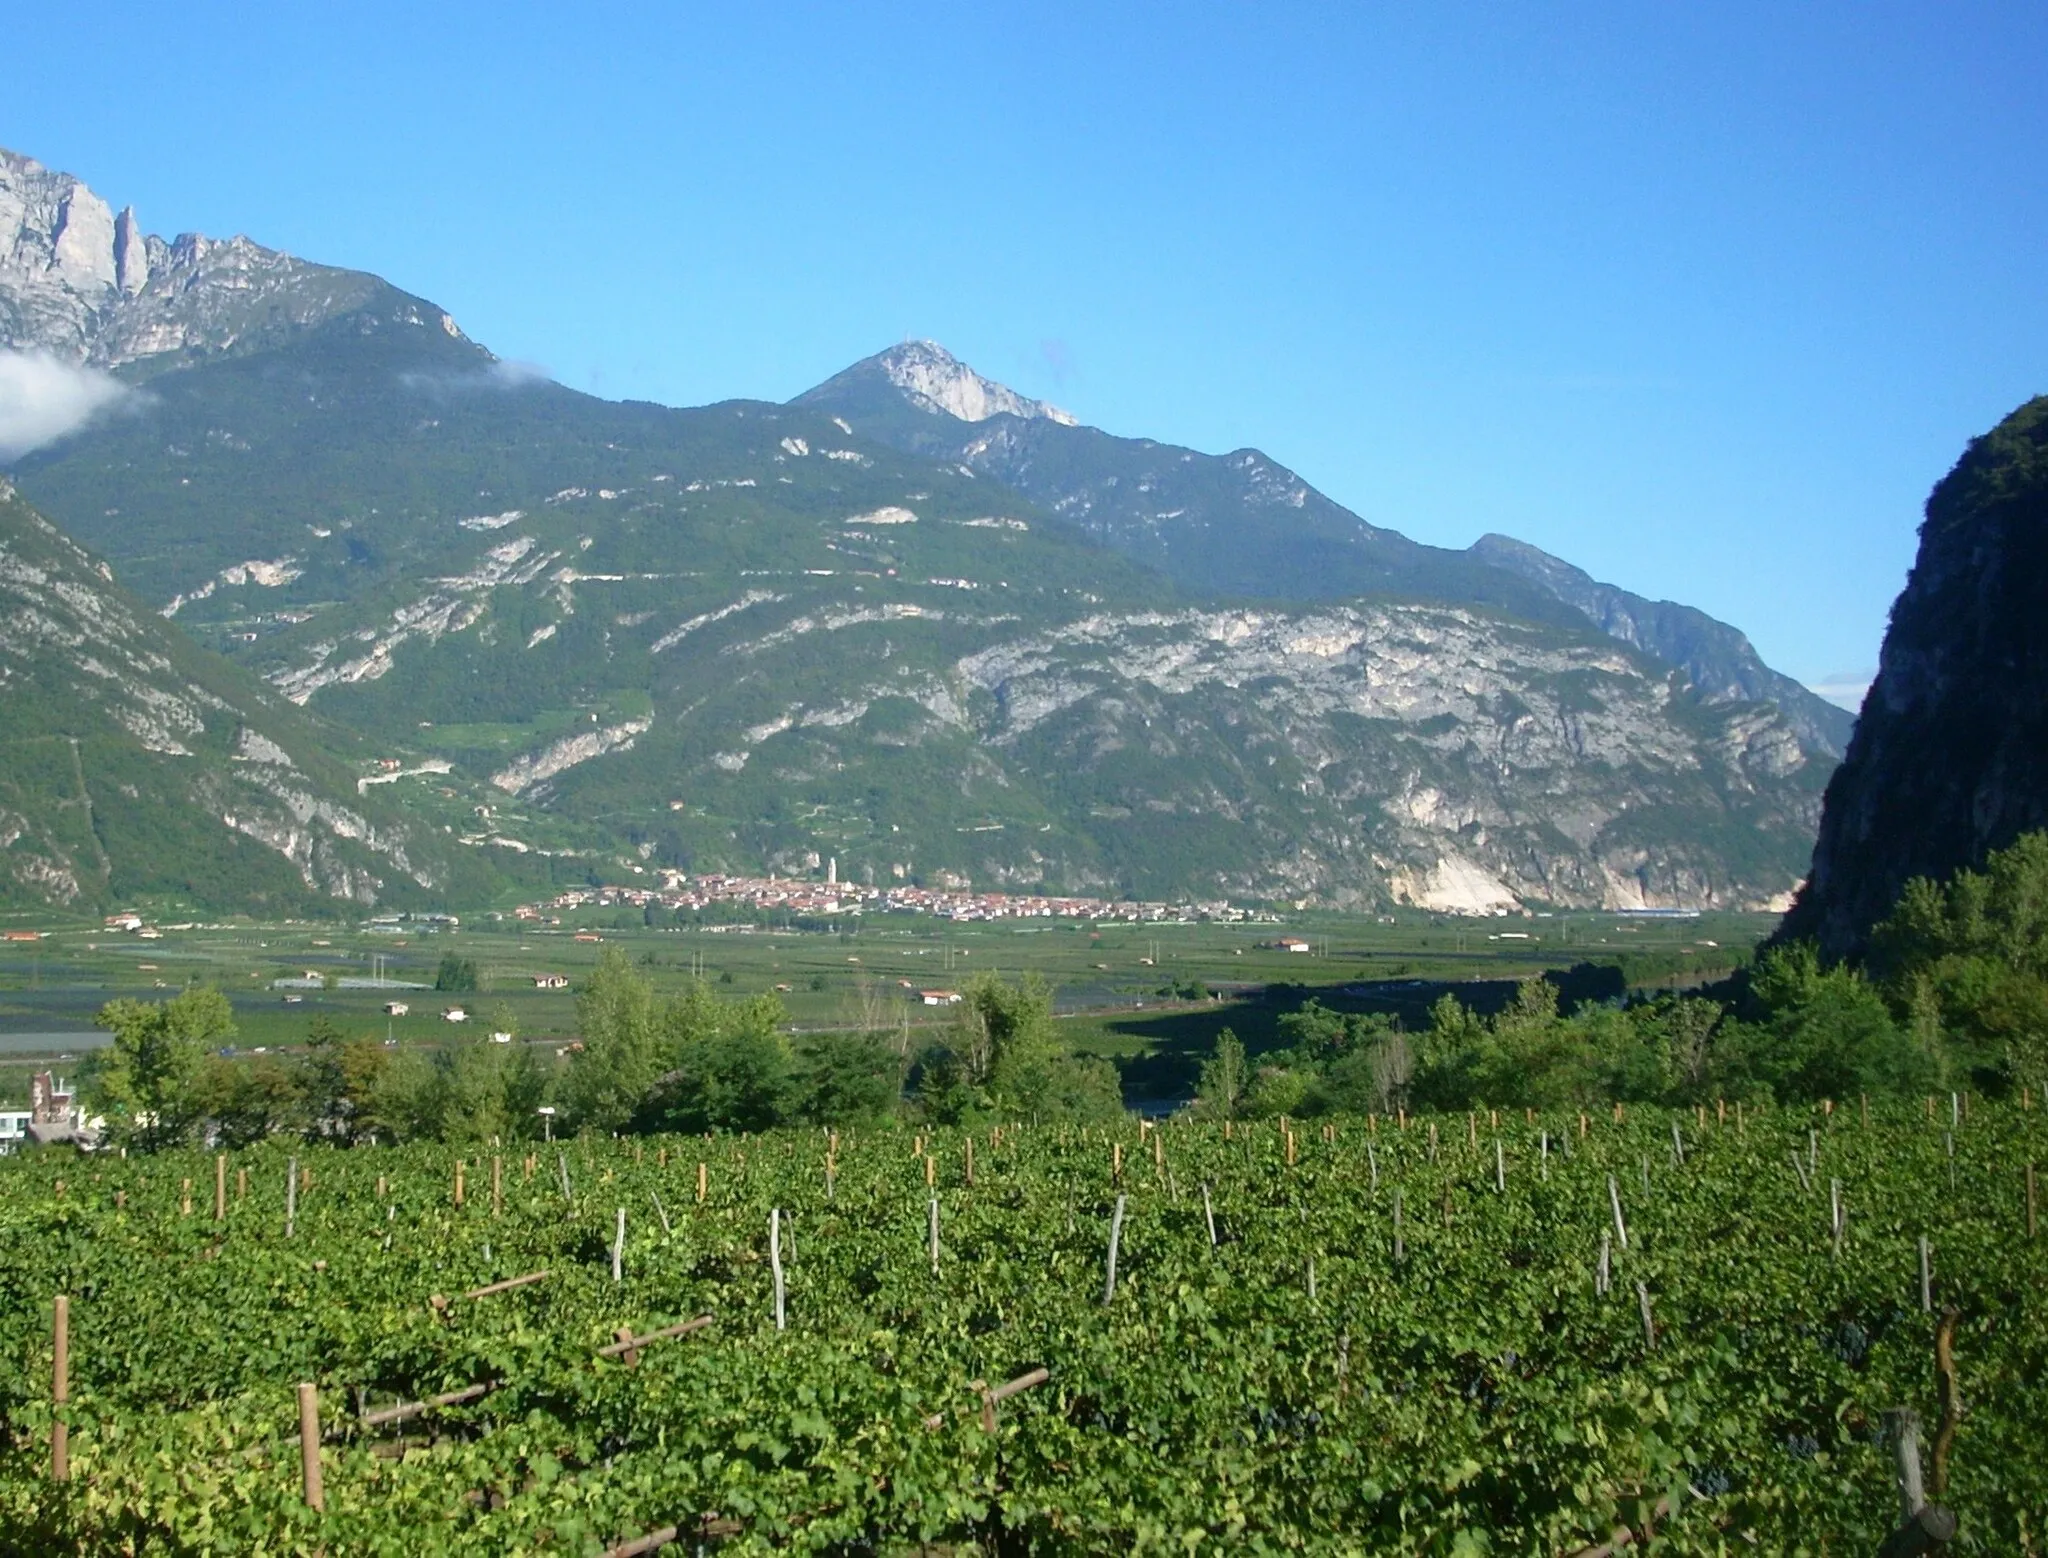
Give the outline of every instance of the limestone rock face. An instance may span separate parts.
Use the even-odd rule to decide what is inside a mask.
[[[0,147],[0,347],[42,352],[62,361],[113,369],[157,359],[259,349],[338,315],[364,311],[392,324],[452,330],[445,314],[367,274],[316,265],[238,237],[220,241],[190,233],[168,240],[144,233],[132,207],[115,216],[109,204],[78,179]]]
[[[981,422],[1000,415],[1047,421],[1064,426],[1078,426],[1077,418],[1059,407],[1020,395],[1002,384],[985,378],[934,341],[909,341],[863,361],[804,397],[824,404],[856,386],[862,378],[885,380],[920,411],[966,422]]]
[[[134,210],[131,206],[123,209],[116,221],[114,254],[116,273],[116,282],[123,294],[131,297],[141,292],[147,285],[150,270],[146,238],[137,221]]]
[[[1831,957],[1855,957],[1913,875],[1945,877],[2031,830],[2048,827],[2048,398],[2036,398],[1973,444],[1928,499],[1918,558],[1892,613],[1879,667],[1842,766],[1828,786],[1811,874],[1780,935],[1814,938]]]

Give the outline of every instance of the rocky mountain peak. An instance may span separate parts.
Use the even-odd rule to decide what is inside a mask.
[[[0,347],[43,353],[62,361],[114,367],[160,359],[251,349],[327,319],[376,305],[396,323],[435,324],[458,336],[448,316],[364,273],[313,264],[238,236],[224,241],[186,233],[171,241],[145,233],[132,207],[116,211],[75,175],[49,169],[31,158],[0,148]]]
[[[806,401],[836,399],[834,391],[854,390],[865,381],[873,389],[887,384],[899,398],[921,412],[944,415],[960,421],[981,422],[1000,414],[1076,427],[1079,419],[1061,408],[1022,395],[982,375],[934,341],[920,340],[904,342],[857,364],[802,398]]]

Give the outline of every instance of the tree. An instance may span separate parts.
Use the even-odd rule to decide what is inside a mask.
[[[800,1091],[794,1051],[781,1029],[785,1011],[773,995],[723,1001],[700,983],[661,1010],[658,1020],[659,1055],[668,1067],[655,1081],[638,1123],[647,1128],[693,1132],[716,1129],[763,1130],[783,1122],[795,1109]]]
[[[1728,1025],[1718,1049],[1728,1092],[1761,1085],[1782,1101],[1848,1097],[1864,1092],[1911,1094],[1923,1092],[1937,1081],[1937,1061],[1895,1022],[1879,991],[1858,971],[1842,965],[1824,967],[1811,943],[1799,943],[1766,951],[1751,971],[1749,988],[1761,1021]]]
[[[815,1124],[838,1126],[883,1121],[893,1113],[901,1095],[901,1069],[894,1048],[874,1034],[826,1033],[805,1040],[799,1052],[803,1118]]]
[[[642,1109],[661,1070],[657,1048],[656,1009],[651,984],[633,968],[622,950],[609,946],[577,996],[578,1028],[581,1044],[562,1083],[562,1096],[570,1120],[577,1128],[607,1132],[625,1129]]]
[[[2011,847],[1988,855],[1983,871],[1960,870],[1944,885],[1922,877],[1907,883],[1891,915],[1872,932],[1869,967],[1893,1010],[1939,1062],[1965,1071],[1974,1085],[1996,1092],[2048,1083],[2048,832],[2023,834]]]
[[[1214,1055],[1202,1065],[1197,1092],[1198,1104],[1202,1112],[1215,1118],[1232,1119],[1242,1111],[1247,1084],[1247,1061],[1244,1047],[1231,1028],[1225,1026],[1217,1036]]]
[[[196,1083],[207,1053],[237,1032],[228,998],[212,987],[194,986],[164,1003],[145,1003],[123,998],[104,1005],[94,1021],[114,1035],[111,1047],[95,1056],[84,1082],[91,1105],[108,1117],[115,1139],[146,1152],[177,1144],[188,1136],[202,1109]]]
[[[438,992],[473,993],[480,989],[479,971],[475,962],[451,951],[443,955],[438,968],[434,987]]]
[[[216,1055],[206,1056],[196,1078],[194,1095],[197,1111],[209,1122],[220,1145],[231,1150],[254,1145],[276,1132],[294,1129],[304,1120],[305,1100],[301,1074],[276,1055],[255,1055],[239,1059]]]
[[[306,1126],[314,1138],[352,1145],[373,1141],[383,1123],[374,1106],[389,1060],[389,1053],[377,1041],[364,1037],[348,1038],[334,1022],[323,1015],[310,1022],[300,1080]]]

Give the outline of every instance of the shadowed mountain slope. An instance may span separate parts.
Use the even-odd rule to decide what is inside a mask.
[[[1890,911],[1906,881],[1916,875],[1944,879],[1962,867],[1982,867],[1986,854],[2048,824],[2048,398],[2036,398],[1973,443],[1928,498],[1917,560],[1891,615],[1877,678],[1866,698],[1847,756],[1829,784],[1810,877],[1779,935],[1815,939],[1829,957],[1859,957],[1872,927]]]

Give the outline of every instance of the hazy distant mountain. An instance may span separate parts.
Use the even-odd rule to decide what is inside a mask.
[[[1683,670],[1705,698],[1718,702],[1775,702],[1810,743],[1838,756],[1846,749],[1856,718],[1798,682],[1767,667],[1742,632],[1692,607],[1648,599],[1592,579],[1586,572],[1533,546],[1502,535],[1488,533],[1472,546],[1471,553],[1489,564],[1524,576],[1578,611],[1607,634],[1642,649]]]
[[[53,284],[49,259],[0,273],[0,321],[44,321],[0,343],[55,348],[50,319],[77,321],[73,354],[149,375],[148,392],[19,463],[22,488],[190,635],[406,765],[446,762],[451,845],[471,858],[605,876],[660,867],[792,869],[836,856],[843,875],[1139,893],[1483,908],[1525,899],[1575,904],[1762,904],[1783,896],[1804,863],[1829,754],[1768,705],[1703,697],[1668,663],[1597,633],[1577,609],[1517,573],[1366,525],[1258,454],[1212,457],[1088,430],[920,343],[868,360],[788,407],[739,402],[688,410],[602,401],[505,368],[429,305],[370,278],[335,283],[311,306],[226,325],[254,292],[229,273],[190,273],[177,306],[207,327],[158,358],[121,358],[124,285]],[[36,253],[72,255],[55,216],[35,217]],[[349,277],[270,255],[263,275]]]

